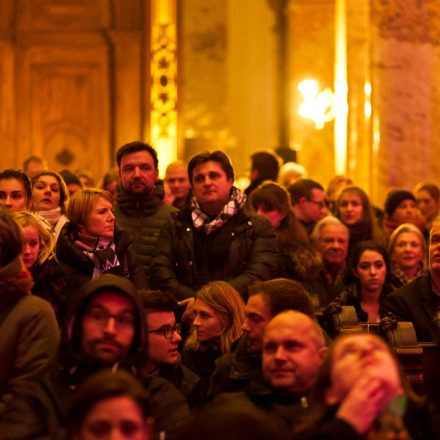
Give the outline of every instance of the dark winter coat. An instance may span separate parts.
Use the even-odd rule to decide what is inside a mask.
[[[191,208],[187,205],[180,211],[172,215],[172,219],[165,224],[161,230],[150,269],[150,283],[153,288],[171,291],[180,299],[194,296],[196,291],[209,281],[216,280],[223,280],[229,282],[245,299],[247,296],[247,287],[255,281],[271,279],[279,275],[280,260],[274,232],[268,221],[258,217],[249,217],[243,209],[235,215],[220,229],[208,235],[203,232],[195,230],[191,219]]]
[[[384,313],[391,312],[395,315],[398,321],[409,321],[413,323],[417,336],[418,342],[440,342],[440,331],[438,325],[435,321],[435,316],[440,307],[440,296],[433,292],[430,273],[418,277],[402,287],[390,293],[386,298],[383,305]]]
[[[75,231],[72,224],[69,221],[62,229],[56,245],[56,257],[60,268],[64,274],[68,283],[70,295],[74,292],[83,284],[92,279],[94,268],[94,262],[74,243],[75,235]],[[115,246],[116,246],[115,252],[121,265],[117,268],[118,272],[111,272],[128,278],[139,288],[148,288],[148,282],[138,257],[130,243],[128,236],[125,232],[115,228],[114,235]]]
[[[211,398],[220,393],[225,392],[243,391],[248,385],[250,381],[258,378],[261,374],[261,367],[262,357],[261,352],[250,352],[247,348],[246,336],[244,336],[239,339],[234,351],[222,355],[216,362],[216,367],[212,375],[209,393],[209,397]]]
[[[164,204],[163,200],[164,194],[162,182],[157,182],[152,194],[133,194],[128,192],[120,185],[118,184],[116,200],[114,206],[114,213],[117,227],[127,232],[132,243],[135,251],[139,256],[142,265],[147,274],[150,265],[154,247],[157,241],[161,227],[165,222],[171,218],[171,213],[177,211],[175,207]]]

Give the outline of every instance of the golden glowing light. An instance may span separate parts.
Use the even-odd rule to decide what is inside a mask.
[[[176,0],[151,0],[151,56],[150,65],[151,85],[150,98],[151,104],[150,119],[151,125],[150,138],[152,143],[159,152],[160,159],[159,163],[160,175],[164,174],[166,166],[177,158],[177,57]]]
[[[346,4],[345,0],[336,0],[335,9],[335,55],[334,78],[335,100],[334,148],[335,164],[335,174],[345,174],[347,163],[347,115],[348,111],[347,98],[348,87],[347,84],[347,48],[346,25]]]
[[[334,96],[330,88],[326,88],[322,91],[319,91],[319,85],[317,81],[313,79],[305,79],[298,84],[298,89],[304,98],[298,110],[300,116],[311,119],[315,124],[315,128],[319,130],[323,128],[325,124],[334,118]]]

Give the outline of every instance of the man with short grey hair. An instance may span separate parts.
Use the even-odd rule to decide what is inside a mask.
[[[326,307],[329,301],[343,290],[343,280],[346,270],[346,261],[348,252],[349,238],[349,232],[347,227],[338,219],[332,216],[327,216],[322,219],[315,225],[311,236],[312,242],[322,256],[323,268],[319,278],[310,283],[306,282],[305,285],[312,295],[319,302],[318,307]]]

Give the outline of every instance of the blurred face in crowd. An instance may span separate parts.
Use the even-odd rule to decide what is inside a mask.
[[[32,190],[32,202],[33,208],[37,211],[47,211],[55,209],[60,206],[60,186],[57,178],[51,175],[41,175],[35,183]]]
[[[82,339],[81,344],[83,352],[92,359],[95,359],[107,364],[112,364],[126,358],[133,340],[135,328],[134,323],[134,308],[132,303],[129,298],[118,292],[109,291],[104,293],[99,294],[91,300],[83,317],[82,324]]]
[[[23,210],[27,209],[28,201],[25,189],[22,183],[17,179],[13,178],[9,178],[0,180],[0,204],[7,208],[9,210],[14,212]]]
[[[45,167],[43,163],[39,161],[35,160],[31,160],[27,165],[26,169],[24,170],[27,175],[31,178],[35,176],[40,172],[44,170]]]
[[[329,389],[326,394],[326,402],[331,405],[341,402],[360,379],[367,378],[371,381],[376,380],[380,382],[380,387],[384,392],[384,398],[390,398],[400,392],[401,388],[400,377],[396,363],[385,343],[378,338],[368,333],[362,333],[344,337],[336,341],[333,350],[333,356],[331,360],[330,371],[331,384]]]
[[[178,332],[178,328],[176,328],[176,322],[174,314],[172,311],[158,311],[150,310],[146,312],[147,326],[148,331],[147,335],[148,341],[148,350],[149,352],[148,359],[150,363],[158,365],[163,364],[175,364],[179,362],[178,345],[182,339]]]
[[[416,201],[417,207],[420,211],[427,221],[432,221],[439,213],[439,205],[429,192],[425,190],[419,190],[416,195]]]
[[[318,342],[313,324],[309,317],[297,312],[289,312],[277,315],[267,326],[263,340],[263,359],[262,368],[265,379],[275,388],[283,388],[295,393],[303,392],[309,389],[313,383],[326,350],[323,345],[323,341]]]
[[[271,224],[274,229],[276,229],[279,227],[280,223],[284,218],[285,217],[282,213],[277,210],[273,209],[271,210],[267,210],[262,207],[260,207],[256,210],[256,214],[268,220]]]
[[[192,184],[194,196],[196,197],[203,211],[204,211],[209,215],[213,215],[219,213],[223,207],[228,201],[233,183],[232,179],[228,179],[225,173],[221,167],[220,163],[213,161],[208,161],[195,167],[192,173]]]
[[[150,429],[138,405],[134,400],[127,396],[117,396],[102,400],[94,405],[89,411],[78,433],[73,435],[73,440],[115,440],[150,440]]]
[[[69,183],[67,184],[66,185],[70,196],[74,194],[76,192],[82,189],[82,188],[79,184],[75,183]]]
[[[151,193],[158,179],[158,170],[155,165],[152,155],[148,151],[143,150],[126,154],[122,156],[120,166],[120,176],[121,184],[128,192],[136,194]]]
[[[360,222],[363,218],[363,211],[362,200],[355,192],[347,191],[340,196],[339,203],[339,217],[342,222],[347,225],[354,225]]]
[[[378,291],[380,292],[385,281],[387,270],[385,262],[381,254],[373,250],[365,250],[360,257],[357,265],[353,272],[358,279],[362,290],[371,291]]]
[[[391,219],[400,225],[404,223],[410,223],[414,222],[417,218],[417,209],[414,200],[410,199],[406,199],[399,203],[399,204],[394,211],[391,217]]]
[[[178,199],[184,199],[187,197],[191,187],[188,177],[187,170],[185,166],[176,164],[177,165],[172,165],[167,168],[165,180],[168,186],[171,195]]]
[[[440,273],[440,225],[437,225],[431,228],[430,234],[429,255],[429,267],[430,271],[438,276]]]
[[[197,333],[197,338],[199,342],[204,342],[209,341],[219,336],[223,330],[221,321],[219,317],[217,312],[210,306],[201,300],[196,298],[194,305],[194,311],[195,317],[193,323]]]
[[[85,228],[85,231],[89,234],[93,236],[99,236],[103,237],[112,238],[114,234],[115,217],[113,213],[113,207],[112,203],[102,197],[98,197],[94,203],[93,203],[91,211],[89,215],[89,220],[88,224]]]
[[[331,265],[341,265],[344,263],[347,256],[349,239],[348,232],[342,225],[334,224],[326,224],[321,230],[317,243],[318,249],[322,256],[324,263]]]
[[[391,256],[392,260],[396,263],[399,268],[403,270],[410,270],[418,267],[419,263],[423,260],[423,249],[421,239],[415,232],[401,232],[397,238],[393,252]]]
[[[37,262],[39,254],[40,246],[40,241],[38,232],[34,227],[29,225],[22,228],[24,239],[22,258],[26,268],[30,269]]]
[[[310,197],[303,197],[300,199],[301,219],[303,221],[306,223],[315,223],[324,217],[328,214],[328,210],[326,206],[325,195],[324,191],[314,187],[311,191]]]
[[[262,351],[262,342],[265,329],[268,323],[273,318],[268,305],[263,295],[258,293],[249,297],[246,307],[246,313],[245,320],[242,326],[242,329],[245,333],[247,337],[247,341],[248,349],[253,352],[258,352]]]

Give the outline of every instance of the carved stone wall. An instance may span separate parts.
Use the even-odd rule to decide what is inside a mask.
[[[179,64],[180,68],[180,114],[184,139],[186,159],[203,150],[220,149],[228,153],[233,161],[237,174],[244,174],[249,165],[249,155],[258,150],[277,147],[275,101],[276,77],[276,36],[274,26],[274,15],[267,0],[185,0],[180,3],[181,7],[180,23],[181,27]]]
[[[145,67],[145,42],[148,38],[148,31],[145,27],[148,4],[147,0],[31,0],[4,0],[2,4],[0,23],[0,135],[3,140],[0,168],[21,166],[22,160],[33,153],[46,158],[50,168],[58,171],[63,168],[88,168],[98,179],[113,163],[114,150],[122,143],[145,137],[145,109],[148,98],[143,93],[148,83],[148,71]]]

